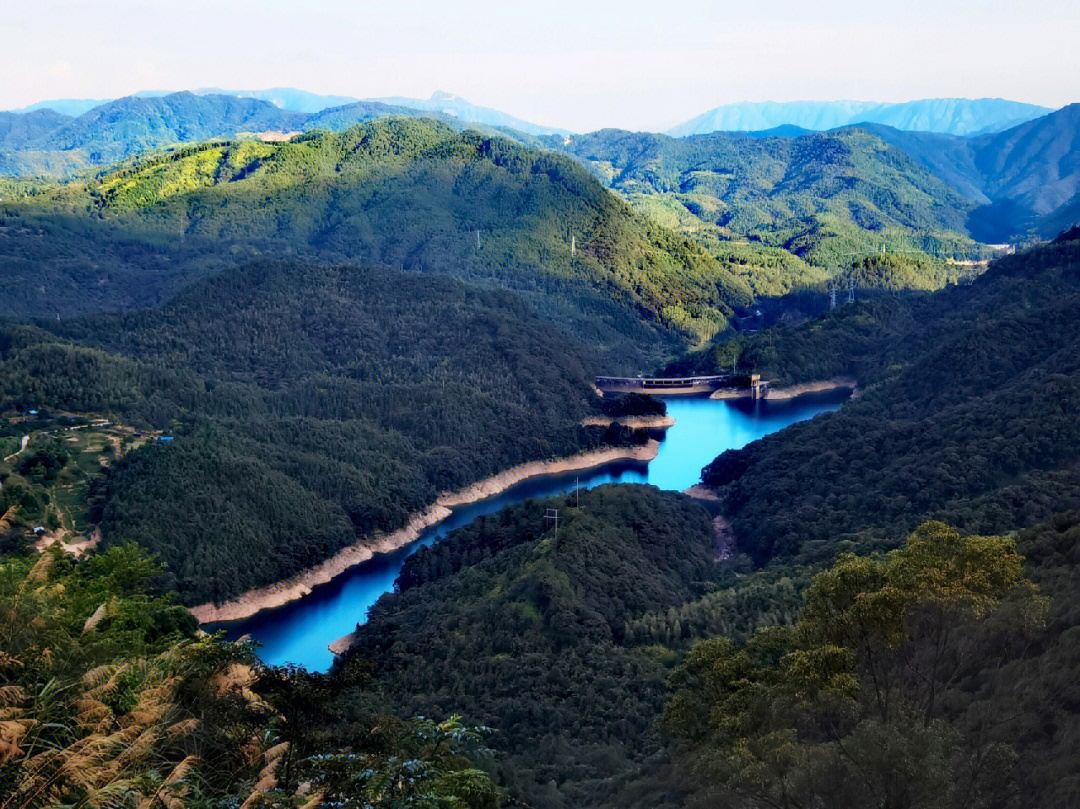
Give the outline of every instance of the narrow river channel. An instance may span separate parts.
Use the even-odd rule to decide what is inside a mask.
[[[848,390],[807,395],[786,402],[719,401],[701,397],[668,397],[668,412],[677,422],[665,432],[657,457],[649,463],[619,463],[567,475],[554,475],[528,480],[496,496],[456,509],[445,521],[425,531],[415,543],[357,565],[329,583],[315,588],[309,596],[276,609],[264,611],[246,620],[206,627],[224,629],[231,639],[247,634],[261,644],[259,655],[268,664],[279,665],[290,663],[325,672],[334,660],[327,644],[354,630],[380,596],[392,590],[405,558],[422,546],[429,545],[483,515],[493,514],[509,505],[531,499],[611,483],[646,483],[665,489],[681,491],[699,482],[702,468],[727,449],[733,449],[824,412],[835,410],[848,398]]]

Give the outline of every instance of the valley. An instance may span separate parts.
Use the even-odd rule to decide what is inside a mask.
[[[840,406],[847,393],[803,397],[782,405],[719,402],[697,397],[664,399],[674,424],[665,430],[658,448],[647,453],[575,469],[558,469],[554,464],[511,484],[500,479],[500,490],[482,486],[485,495],[443,500],[449,506],[436,522],[408,535],[408,544],[379,551],[369,560],[357,560],[327,581],[310,581],[311,588],[290,605],[256,598],[257,605],[270,611],[218,626],[233,638],[249,635],[263,645],[260,654],[269,664],[300,664],[313,671],[326,670],[332,661],[328,646],[353,630],[384,593],[392,592],[403,562],[410,555],[480,518],[497,514],[504,508],[566,494],[574,502],[573,493],[616,483],[648,484],[666,490],[682,491],[698,483],[702,466],[722,451],[738,447],[799,421]],[[208,605],[192,610],[201,621],[219,622],[235,613]],[[537,520],[543,512],[535,505]]]
[[[1076,679],[1080,581],[1080,270],[1078,109],[956,98],[898,104],[740,105],[714,110],[669,135],[609,129],[577,134],[442,94],[360,100],[278,88],[269,91],[145,93],[90,106],[0,113],[0,741],[0,809],[51,807],[506,807],[974,809],[1068,806],[1080,785],[1073,759],[1080,732]]]

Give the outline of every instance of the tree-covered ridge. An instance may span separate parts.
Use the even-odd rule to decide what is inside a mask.
[[[551,143],[583,159],[606,184],[620,192],[636,207],[657,216],[688,233],[754,242],[781,248],[831,271],[850,262],[846,254],[886,246],[893,249],[918,249],[936,256],[969,255],[978,247],[965,235],[965,217],[974,204],[902,152],[862,129],[793,137],[750,138],[721,133],[678,139],[659,135],[608,130]],[[777,289],[782,294],[802,280],[796,277]]]
[[[145,302],[158,302],[192,279],[214,272],[229,261],[270,253],[451,274],[480,284],[517,290],[567,331],[628,356],[636,345],[669,344],[676,333],[695,339],[721,331],[734,308],[750,302],[748,283],[689,241],[634,213],[571,159],[422,119],[389,119],[338,132],[314,132],[282,145],[242,142],[193,147],[123,167],[97,180],[72,184],[45,198],[5,206],[0,238],[13,258],[12,297],[6,307],[11,314],[69,314],[77,300],[101,300],[100,306],[132,305],[129,278],[148,262],[140,294]],[[105,269],[98,260],[109,254],[118,260]]]
[[[112,415],[137,428],[167,432],[173,442],[154,442],[122,455],[91,488],[94,502],[89,521],[103,527],[106,545],[134,541],[159,553],[168,566],[170,582],[186,603],[228,599],[247,589],[286,578],[362,538],[398,528],[443,491],[457,489],[519,463],[562,456],[632,438],[619,428],[582,427],[580,421],[600,405],[590,386],[597,359],[559,335],[509,292],[480,291],[439,276],[275,263],[233,271],[193,287],[162,309],[51,325],[53,332],[9,324],[0,337],[4,408],[55,410]]]
[[[867,390],[845,410],[792,428],[717,459],[704,473],[705,481],[720,490],[741,547],[760,561],[779,554],[829,552],[838,539],[888,543],[930,516],[971,531],[992,532],[1030,524],[1079,505],[1075,463],[1080,451],[1075,413],[1080,406],[1080,327],[1074,314],[1080,299],[1080,244],[1066,241],[997,261],[975,284],[928,296],[856,304],[801,327],[762,334],[739,346],[717,346],[712,353],[718,359],[738,347],[747,361],[793,379],[803,375],[855,375]]]
[[[24,113],[0,112],[0,174],[25,177],[39,175],[57,178],[91,174],[97,168],[136,155],[174,147],[179,144],[241,135],[254,136],[265,132],[290,134],[309,129],[341,129],[365,121],[392,115],[437,115],[376,102],[357,101],[307,114],[282,108],[265,99],[217,93],[182,92],[151,96],[131,96],[104,102],[76,116],[59,114],[47,108]]]
[[[473,762],[484,755],[480,731],[461,724],[455,717],[441,723],[381,716],[343,718],[328,701],[318,707],[324,722],[310,725],[311,695],[358,681],[358,672],[340,671],[334,679],[261,669],[249,647],[198,636],[195,620],[169,598],[149,594],[163,570],[134,546],[117,547],[79,562],[55,548],[39,556],[0,555],[0,808],[34,809],[64,805],[103,807],[313,807],[325,804],[348,807],[495,807],[501,799],[490,780]]]
[[[661,742],[656,725],[666,694],[665,680],[676,657],[662,646],[635,646],[626,631],[634,619],[691,601],[710,589],[722,572],[717,559],[717,540],[707,512],[688,497],[647,487],[610,485],[581,494],[579,507],[573,497],[521,504],[484,518],[410,557],[402,571],[397,592],[383,596],[359,630],[347,660],[368,662],[374,669],[370,688],[354,692],[359,705],[382,704],[395,711],[439,718],[454,710],[493,728],[503,757],[496,772],[512,792],[534,807],[618,805],[615,792],[642,778],[641,765],[660,754]],[[668,789],[653,780],[639,796],[657,806],[671,799]],[[560,508],[557,532],[543,517],[548,506]]]

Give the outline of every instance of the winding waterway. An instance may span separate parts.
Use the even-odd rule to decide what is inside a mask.
[[[668,412],[676,421],[661,441],[657,457],[649,463],[617,463],[582,472],[533,478],[490,498],[455,509],[450,517],[425,531],[417,541],[394,552],[379,555],[352,568],[329,583],[317,587],[305,598],[241,621],[219,625],[231,639],[247,634],[262,645],[258,655],[273,666],[290,663],[325,672],[334,660],[327,644],[352,631],[381,595],[391,590],[405,559],[423,545],[430,545],[480,516],[492,514],[509,505],[535,498],[611,483],[647,483],[665,489],[681,491],[699,482],[701,469],[724,450],[738,448],[789,425],[838,408],[848,396],[848,390],[829,393],[809,395],[783,402],[713,400],[703,397],[675,397],[667,399]]]

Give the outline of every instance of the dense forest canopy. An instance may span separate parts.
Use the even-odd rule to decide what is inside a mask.
[[[123,455],[94,483],[95,513],[108,545],[134,541],[161,554],[185,603],[222,600],[311,566],[361,538],[400,527],[441,492],[456,489],[518,463],[567,455],[607,443],[640,440],[617,428],[581,427],[580,420],[600,407],[590,382],[598,361],[595,355],[562,337],[509,292],[480,291],[439,276],[270,263],[232,271],[194,286],[161,310],[49,324],[53,333],[8,323],[0,334],[3,399],[6,407],[102,413],[141,429],[168,432],[174,442],[151,442]]]
[[[464,725],[455,717],[436,723],[420,718],[402,721],[384,715],[348,716],[324,698],[334,690],[363,680],[364,671],[342,669],[332,678],[259,669],[250,647],[197,636],[195,620],[168,597],[146,595],[163,570],[136,547],[124,545],[77,563],[56,548],[36,557],[8,554],[0,564],[0,807],[34,809],[64,805],[103,806],[268,806],[293,809],[325,802],[344,807],[496,806],[501,798],[488,776],[476,766],[486,756],[484,730]]]
[[[892,541],[927,517],[937,517],[970,531],[998,532],[1049,518],[1054,513],[1078,507],[1075,462],[1080,450],[1075,413],[1080,405],[1080,326],[1074,313],[1080,300],[1080,242],[1069,240],[999,260],[976,282],[930,296],[856,303],[799,328],[772,330],[735,345],[718,346],[710,354],[725,359],[732,351],[789,379],[849,374],[866,387],[862,395],[842,412],[801,425],[720,457],[704,471],[705,482],[719,489],[742,547],[760,561],[784,553],[814,554],[844,538],[859,542]]]

